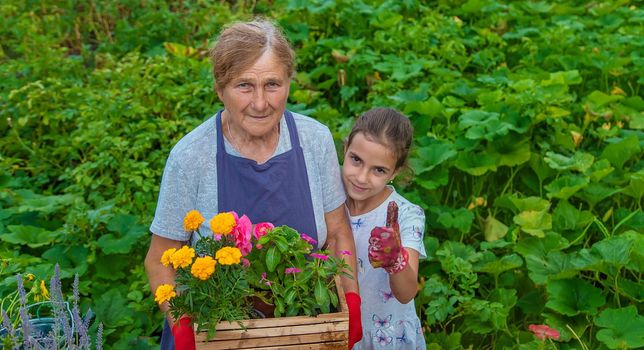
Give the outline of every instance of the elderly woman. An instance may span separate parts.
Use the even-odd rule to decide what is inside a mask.
[[[224,105],[223,109],[181,139],[171,151],[164,170],[155,216],[150,228],[152,233],[151,243],[145,261],[146,272],[153,292],[160,284],[174,284],[175,273],[172,268],[163,266],[160,262],[163,252],[170,248],[178,248],[191,239],[183,230],[182,221],[186,212],[195,208],[206,216],[211,216],[219,212],[232,211],[245,214],[254,222],[268,221],[277,225],[288,225],[316,239],[319,247],[330,243],[336,252],[346,251],[355,252],[354,242],[344,208],[345,197],[333,140],[328,128],[311,118],[286,110],[291,78],[295,71],[294,53],[284,35],[270,22],[260,21],[234,24],[224,29],[210,55],[214,65],[215,91]],[[168,316],[163,332],[161,349],[194,349],[193,333],[188,319],[172,320],[166,303],[160,307]],[[357,280],[343,277],[343,287],[346,292],[350,313],[349,346],[361,338],[360,309]],[[355,253],[347,258],[352,271],[356,271]]]

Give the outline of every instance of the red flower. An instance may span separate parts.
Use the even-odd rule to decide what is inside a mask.
[[[533,332],[536,337],[542,340],[551,339],[553,339],[558,340],[560,337],[560,333],[555,329],[548,327],[550,326],[544,325],[538,325],[533,324],[529,325],[528,329]]]

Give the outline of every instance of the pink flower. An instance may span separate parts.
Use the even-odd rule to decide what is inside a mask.
[[[303,240],[310,244],[314,246],[317,245],[317,241],[311,237],[303,233],[300,235]]]
[[[290,267],[292,268],[286,268],[285,270],[285,274],[293,274],[300,273],[301,271],[300,269],[295,267]]]
[[[249,260],[245,258],[243,258],[242,257],[241,262],[244,267],[250,267],[250,265],[251,265]]]
[[[235,216],[237,220],[237,225],[233,230],[232,234],[235,240],[235,245],[241,252],[244,257],[252,250],[251,237],[252,224],[249,218],[245,215],[239,218],[236,217],[236,213],[232,212]]]
[[[272,282],[266,279],[266,272],[263,272],[261,276],[260,284],[262,282],[264,282],[267,286],[271,286]]]
[[[346,250],[342,250],[341,254],[345,256],[350,256],[353,254],[350,251]]]
[[[328,260],[329,257],[326,255],[314,253],[311,253],[310,255],[315,258],[318,259],[324,260],[324,261]]]
[[[541,340],[552,339],[558,340],[560,336],[560,333],[556,330],[546,325],[538,325],[532,324],[528,326],[529,330],[533,332],[535,336]]]
[[[267,222],[261,222],[263,223],[259,223],[254,226],[253,235],[256,240],[263,236],[267,233],[268,230],[272,230],[274,227],[273,223]]]

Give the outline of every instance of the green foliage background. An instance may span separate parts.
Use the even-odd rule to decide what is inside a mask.
[[[298,51],[298,73],[292,84],[289,108],[320,120],[332,129],[339,149],[355,117],[372,106],[394,106],[410,116],[417,134],[410,163],[415,174],[396,183],[405,196],[426,208],[428,259],[421,264],[420,290],[416,300],[429,349],[536,349],[551,345],[538,340],[527,330],[528,324],[547,324],[561,332],[561,339],[552,345],[561,349],[622,349],[644,347],[643,284],[644,252],[642,198],[644,191],[644,103],[642,99],[644,38],[644,12],[636,1],[504,1],[498,0],[404,1],[205,1],[120,0],[116,1],[30,0],[0,2],[0,210],[0,296],[15,289],[15,273],[25,271],[47,279],[59,262],[66,282],[78,272],[84,308],[91,306],[105,326],[107,349],[147,349],[157,343],[162,318],[150,296],[142,263],[149,240],[148,226],[153,216],[160,178],[168,151],[182,136],[222,107],[214,93],[207,52],[222,24],[259,15],[277,19]]]

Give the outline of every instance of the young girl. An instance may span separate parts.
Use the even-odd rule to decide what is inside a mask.
[[[413,130],[408,118],[393,109],[377,108],[364,113],[355,124],[345,144],[342,176],[347,196],[347,206],[355,240],[358,265],[363,333],[363,339],[352,349],[426,349],[419,319],[416,314],[413,299],[416,295],[419,258],[426,258],[423,242],[425,219],[423,210],[402,197],[389,183],[405,165],[412,138]]]

